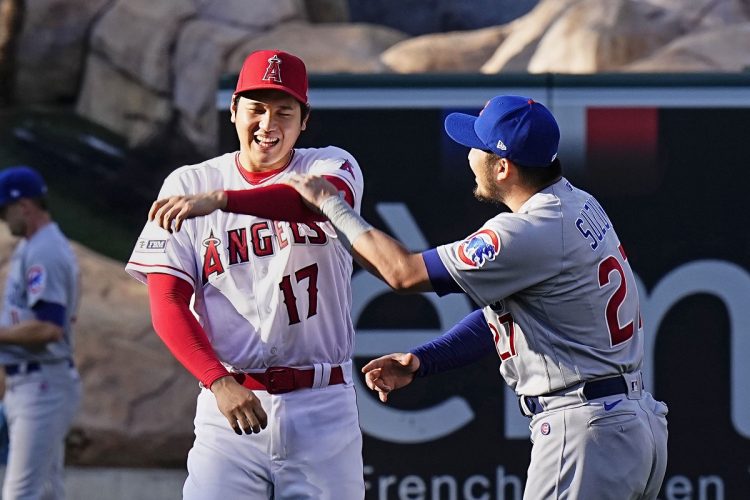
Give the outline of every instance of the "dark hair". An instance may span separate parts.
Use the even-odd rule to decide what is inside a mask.
[[[548,185],[554,181],[562,175],[562,165],[559,158],[555,158],[548,166],[542,167],[532,167],[515,164],[518,169],[520,180],[526,185],[530,187],[537,188],[543,187]]]
[[[311,111],[311,107],[308,103],[303,103],[295,99],[300,106],[301,114],[301,122],[303,122],[309,115]],[[241,93],[233,95],[232,107],[237,107],[239,100],[242,96],[249,98],[248,94],[253,91],[246,91]]]

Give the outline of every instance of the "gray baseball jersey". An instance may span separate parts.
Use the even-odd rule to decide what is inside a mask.
[[[77,310],[79,299],[79,271],[76,257],[68,241],[56,223],[52,222],[40,229],[29,239],[22,239],[16,247],[12,255],[6,283],[3,308],[0,317],[0,326],[11,326],[22,321],[36,318],[32,309],[37,302],[44,301],[61,305],[66,308],[66,315],[63,338],[59,341],[50,343],[41,351],[32,351],[20,346],[8,345],[0,346],[0,364],[8,364],[26,361],[48,361],[73,358],[73,338],[71,326]]]
[[[473,300],[482,306],[502,362],[500,370],[507,383],[519,394],[531,396],[544,394],[584,381],[640,369],[643,355],[643,331],[636,283],[625,252],[606,213],[593,196],[573,186],[564,178],[532,196],[516,213],[502,213],[486,222],[480,229],[465,239],[437,248],[440,258],[454,279]]]

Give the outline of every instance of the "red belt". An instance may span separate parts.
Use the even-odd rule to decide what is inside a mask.
[[[287,367],[270,367],[265,372],[251,373],[231,373],[238,383],[251,390],[264,390],[271,394],[281,394],[286,393],[303,388],[310,388],[314,386],[315,369],[298,369]],[[344,376],[341,366],[332,366],[328,385],[340,384],[344,383]]]

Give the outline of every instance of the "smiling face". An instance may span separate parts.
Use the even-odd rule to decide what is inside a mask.
[[[249,171],[258,172],[273,170],[283,167],[289,161],[292,150],[302,130],[306,129],[307,115],[303,116],[303,106],[294,98],[283,92],[275,90],[257,90],[244,93],[239,99],[233,101],[231,112],[231,119],[235,126],[240,143],[240,158],[242,166]]]

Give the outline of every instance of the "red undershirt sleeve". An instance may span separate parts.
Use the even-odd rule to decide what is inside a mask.
[[[192,285],[183,279],[160,273],[150,273],[148,277],[148,288],[153,328],[178,361],[206,387],[210,388],[216,380],[229,374],[216,355],[205,332],[191,311],[189,305],[193,290]]]
[[[274,184],[248,190],[227,190],[227,205],[224,211],[255,216],[275,220],[305,223],[327,221],[326,217],[309,208],[295,189],[285,184]],[[345,201],[354,207],[354,196],[348,185],[340,178],[333,176],[323,176],[335,185],[338,190],[343,193]]]

